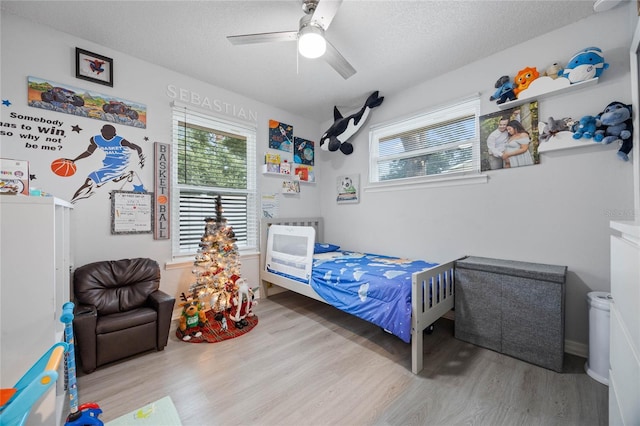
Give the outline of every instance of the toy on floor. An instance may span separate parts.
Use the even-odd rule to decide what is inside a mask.
[[[180,298],[184,301],[179,304],[183,309],[181,314],[179,327],[183,335],[182,340],[187,341],[194,337],[199,337],[203,335],[199,327],[208,322],[208,320],[200,302],[197,298],[189,297],[182,293]]]
[[[75,305],[71,302],[66,302],[63,306],[63,311],[60,320],[65,325],[64,334],[65,340],[68,345],[68,350],[66,354],[66,365],[67,381],[69,396],[70,414],[66,417],[65,426],[89,426],[94,425],[103,426],[104,423],[98,418],[102,411],[97,403],[86,403],[79,406],[78,401],[75,358],[73,330],[72,322],[74,317],[73,310]]]
[[[245,280],[242,278],[235,283],[238,285],[238,289],[233,298],[233,304],[230,313],[229,318],[235,322],[236,328],[241,329],[249,324],[246,319],[247,316],[253,316],[252,310],[255,303],[254,300],[254,294]]]
[[[617,153],[619,158],[625,161],[629,160],[628,155],[632,149],[633,145],[632,132],[633,132],[632,109],[632,105],[627,105],[621,102],[615,101],[609,104],[598,116],[600,121],[600,125],[594,136],[594,141],[606,144],[617,142],[622,145]]]
[[[20,379],[12,388],[1,390],[0,411],[0,425],[17,426],[25,424],[33,407],[50,387],[55,384],[58,378],[58,368],[60,363],[68,346],[64,341],[53,345]]]

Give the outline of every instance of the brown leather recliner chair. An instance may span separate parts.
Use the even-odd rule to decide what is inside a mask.
[[[74,290],[76,302],[73,324],[77,348],[83,371],[90,374],[98,367],[111,362],[154,349],[160,351],[166,347],[175,299],[167,294],[159,290],[160,268],[155,260],[144,258],[96,262],[77,268],[74,273]]]

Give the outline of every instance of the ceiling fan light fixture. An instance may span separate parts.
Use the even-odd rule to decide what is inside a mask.
[[[298,49],[300,54],[305,57],[312,59],[320,57],[326,52],[326,42],[323,29],[312,24],[310,24],[301,28],[299,32],[298,43]]]
[[[599,12],[603,12],[612,9],[622,2],[622,0],[595,0],[593,7],[593,8],[596,13]]]

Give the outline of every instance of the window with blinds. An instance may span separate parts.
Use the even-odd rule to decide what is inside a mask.
[[[173,246],[174,256],[182,256],[196,253],[205,229],[205,218],[215,216],[216,196],[221,195],[223,216],[233,228],[239,249],[257,249],[257,217],[255,129],[209,116],[184,107],[174,106],[173,115],[173,164],[174,200],[179,200],[174,205],[174,227]]]
[[[372,127],[370,133],[370,182],[375,183],[388,181],[403,182],[427,181],[434,176],[442,177],[453,174],[476,173],[480,172],[480,145],[478,128],[479,98],[474,98],[392,123]]]

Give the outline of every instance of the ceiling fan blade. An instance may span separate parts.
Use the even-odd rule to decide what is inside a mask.
[[[326,31],[336,14],[343,0],[318,0],[316,8],[310,20],[317,22]]]
[[[286,31],[284,32],[276,32],[262,33],[228,36],[227,38],[233,45],[253,44],[270,42],[293,41],[297,39],[298,31]]]
[[[323,57],[329,65],[335,69],[345,80],[349,78],[354,75],[356,71],[353,67],[338,51],[328,40],[327,43],[327,48],[325,53]]]

